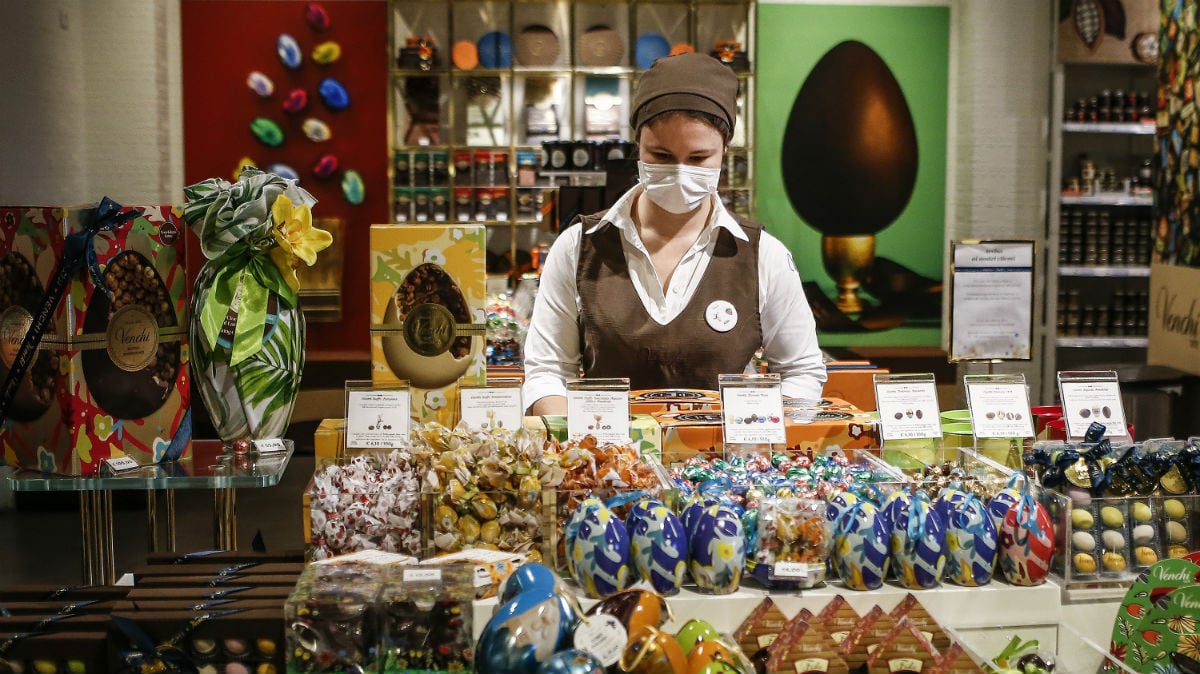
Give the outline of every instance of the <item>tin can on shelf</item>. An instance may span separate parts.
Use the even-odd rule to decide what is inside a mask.
[[[430,154],[432,175],[432,185],[440,187],[448,186],[450,177],[448,158],[447,152],[434,152]]]
[[[405,223],[411,221],[413,217],[412,210],[413,195],[412,194],[412,188],[408,186],[394,188],[394,202],[393,207],[394,217],[394,221],[398,223]]]
[[[468,222],[472,221],[474,215],[473,208],[473,189],[469,187],[456,187],[454,191],[454,202],[455,220],[459,222]]]
[[[444,223],[448,221],[450,216],[450,193],[448,188],[442,187],[435,187],[431,189],[431,216],[433,221],[439,223]]]
[[[431,173],[430,172],[430,155],[426,152],[414,152],[412,158],[412,184],[418,186],[426,186],[430,184]]]
[[[473,183],[472,170],[472,153],[468,151],[458,151],[454,153],[454,164],[455,182],[459,185],[469,185]]]

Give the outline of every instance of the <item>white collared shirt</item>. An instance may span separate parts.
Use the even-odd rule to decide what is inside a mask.
[[[763,230],[760,240],[758,265],[759,305],[764,352],[771,371],[781,375],[783,395],[812,402],[820,400],[826,372],[815,334],[815,322],[790,252],[778,239]],[[545,396],[566,396],[565,380],[578,376],[581,351],[578,321],[581,302],[575,282],[581,238],[584,234],[582,225],[565,229],[552,245],[541,274],[539,289],[524,349],[524,400],[527,407]],[[630,210],[642,187],[636,186],[623,195],[602,217],[621,231],[623,250],[631,279],[647,315],[663,326],[680,315],[697,289],[715,249],[717,228],[723,227],[740,240],[749,240],[743,229],[714,197],[714,215],[676,266],[665,293],[651,259],[634,224]]]

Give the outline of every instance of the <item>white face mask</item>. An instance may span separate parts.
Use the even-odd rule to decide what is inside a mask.
[[[721,169],[673,164],[649,164],[638,160],[639,179],[647,197],[654,203],[668,212],[679,214],[689,213],[700,207],[709,196],[717,190]]]

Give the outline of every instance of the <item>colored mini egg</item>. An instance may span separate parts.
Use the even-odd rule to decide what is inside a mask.
[[[1165,528],[1166,537],[1170,543],[1184,543],[1187,539],[1188,533],[1186,527],[1178,521],[1167,521]]]
[[[284,134],[282,128],[274,121],[265,117],[256,117],[250,124],[250,131],[258,141],[269,147],[278,147],[284,142]]]
[[[707,641],[715,641],[720,639],[720,635],[709,622],[699,619],[690,619],[679,629],[675,636],[685,656],[689,655],[693,651],[697,644]]]
[[[358,205],[362,204],[365,198],[365,185],[363,180],[356,170],[349,169],[344,172],[341,184],[341,190],[348,203],[352,205]]]
[[[270,97],[274,91],[274,83],[268,76],[261,72],[257,71],[253,71],[247,76],[246,85],[259,96],[265,98]]]
[[[894,520],[890,540],[891,561],[897,579],[902,586],[911,589],[927,589],[938,585],[945,563],[945,525],[941,517],[922,492],[918,498],[914,498],[903,518]]]
[[[860,501],[840,516],[835,524],[833,538],[833,553],[834,565],[844,585],[849,589],[862,591],[876,589],[881,586],[886,575],[890,560],[888,542],[876,505],[866,501]]]
[[[1073,508],[1071,515],[1071,520],[1073,527],[1080,529],[1091,529],[1094,524],[1094,517],[1088,510],[1081,508]]]
[[[327,141],[331,139],[332,133],[329,125],[319,119],[310,117],[305,119],[302,125],[302,130],[304,134],[310,141],[318,143]]]
[[[604,674],[606,670],[602,662],[589,652],[573,648],[555,654],[538,668],[538,674]]]
[[[575,623],[569,615],[565,614],[561,603],[557,597],[539,592],[522,592],[499,607],[484,627],[475,648],[475,662],[479,671],[509,672],[513,674],[536,674],[539,667],[556,653],[569,647]]]
[[[1132,505],[1131,514],[1134,520],[1138,522],[1147,522],[1151,520],[1152,516],[1152,512],[1150,506],[1143,502],[1137,502]]]
[[[587,511],[580,524],[571,549],[573,577],[588,597],[602,598],[626,588],[633,581],[629,560],[629,537],[623,522],[608,508],[602,505]]]
[[[1173,499],[1166,499],[1163,503],[1164,512],[1169,519],[1181,519],[1185,517],[1186,513],[1186,508],[1181,500],[1172,498]]]
[[[305,11],[305,19],[309,26],[315,31],[322,32],[330,27],[330,17],[327,11],[321,3],[315,2],[311,2],[307,4]]]
[[[706,509],[699,516],[688,542],[689,556],[689,571],[700,592],[715,594],[727,594],[738,590],[746,558],[744,531],[740,517],[736,511],[726,505],[715,505]]]
[[[327,41],[319,44],[314,47],[311,54],[312,59],[317,63],[321,65],[327,65],[336,62],[341,57],[341,49],[340,44],[334,41]]]
[[[1017,504],[1010,508],[999,531],[999,547],[1000,565],[1007,581],[1014,585],[1031,586],[1043,583],[1049,571],[1054,549],[1054,533],[1053,522],[1047,510],[1031,496],[1023,496]]]
[[[282,178],[289,180],[299,180],[300,178],[299,174],[290,166],[283,163],[277,163],[269,165],[267,172],[275,174]]]
[[[1158,555],[1152,548],[1145,546],[1140,546],[1135,548],[1134,552],[1137,563],[1142,566],[1148,566],[1153,564],[1158,561]]]
[[[266,657],[273,657],[277,648],[276,642],[272,639],[260,638],[256,640],[256,648],[259,653]]]
[[[1092,502],[1092,496],[1089,490],[1082,487],[1072,485],[1068,490],[1068,494],[1076,506],[1089,506]]]
[[[634,505],[626,519],[626,526],[630,535],[630,551],[634,568],[641,579],[647,581],[660,593],[668,596],[678,593],[686,575],[688,557],[688,540],[681,521],[660,500],[646,499]]]
[[[961,586],[980,586],[990,582],[995,566],[998,534],[983,502],[977,497],[970,495],[950,511],[946,533],[946,579]]]
[[[1077,531],[1072,534],[1072,545],[1074,549],[1086,552],[1094,551],[1096,543],[1094,537],[1091,533],[1084,531]]]
[[[303,88],[298,88],[290,91],[282,103],[283,111],[293,114],[303,111],[307,107],[308,101],[307,93]]]
[[[1122,550],[1126,545],[1126,539],[1119,531],[1113,530],[1105,530],[1102,534],[1102,539],[1105,549],[1112,550]]]
[[[1104,506],[1100,512],[1100,517],[1102,522],[1106,527],[1113,528],[1119,527],[1123,525],[1125,520],[1124,516],[1120,509],[1114,506]]]
[[[1111,572],[1119,572],[1125,570],[1127,565],[1125,558],[1122,554],[1115,552],[1105,552],[1102,556],[1102,565],[1105,570]]]
[[[1088,553],[1080,552],[1073,555],[1073,564],[1075,572],[1082,574],[1091,574],[1097,572],[1097,563],[1095,557]]]
[[[276,52],[282,64],[289,69],[295,69],[299,68],[302,62],[302,53],[299,44],[295,38],[289,34],[283,33],[278,36],[276,43]]]
[[[337,80],[333,78],[325,78],[318,84],[318,92],[326,106],[333,110],[342,110],[347,108],[350,104],[350,97],[348,92],[344,86]]]
[[[1150,542],[1155,537],[1155,531],[1153,526],[1148,524],[1142,524],[1134,527],[1133,531],[1131,532],[1131,536],[1135,544],[1144,544]]]
[[[319,178],[326,178],[335,173],[339,166],[339,162],[336,156],[332,154],[327,154],[321,156],[315,164],[312,169],[313,174]],[[487,523],[495,523],[495,520],[491,520]]]

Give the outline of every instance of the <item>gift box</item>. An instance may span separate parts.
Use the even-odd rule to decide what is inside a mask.
[[[34,316],[38,311],[62,249],[67,212],[62,209],[35,207],[21,208],[0,208],[0,354],[0,386],[5,382]],[[65,455],[70,445],[67,426],[56,394],[62,374],[57,349],[40,348],[37,352],[9,406],[5,423],[0,429],[0,465],[8,464],[51,472],[56,470],[55,457]],[[65,315],[60,306],[54,320],[45,333],[52,335],[64,329]]]
[[[125,671],[129,663],[145,663],[150,666],[134,671],[168,671],[153,666],[160,656],[167,657],[177,654],[205,668],[211,667],[216,671],[284,671],[285,661],[284,623],[278,609],[238,611],[218,608],[207,612],[179,611],[140,611],[115,613],[114,617],[122,619],[122,624],[110,630],[111,653],[110,672]],[[175,649],[160,648],[150,654],[141,650],[143,642],[158,645],[171,644]]]
[[[483,226],[414,226],[372,225],[371,230],[371,325],[372,381],[379,386],[407,380],[410,387],[412,419],[420,423],[435,421],[449,427],[456,425],[460,408],[458,384],[486,384],[485,331],[486,281],[486,234]]]
[[[659,412],[682,412],[702,410],[720,410],[721,400],[719,392],[710,390],[694,389],[644,389],[630,391],[630,412],[634,414],[651,414]]]
[[[5,671],[34,672],[47,672],[68,671],[74,674],[99,674],[112,671],[108,666],[107,656],[108,650],[107,635],[104,630],[87,632],[34,633],[11,633],[0,631],[0,663],[7,663],[9,668]]]
[[[314,433],[314,446],[316,461],[340,458],[343,453],[345,428],[345,419],[323,419]]]
[[[433,567],[408,567],[391,570],[378,599],[381,622],[378,671],[386,673],[423,672],[463,672],[474,670],[474,643],[472,626],[475,566],[470,564],[452,564]]]

